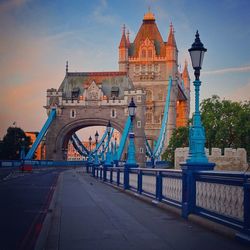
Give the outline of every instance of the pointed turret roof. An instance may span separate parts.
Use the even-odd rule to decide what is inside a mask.
[[[125,26],[124,24],[123,29],[122,35],[120,43],[119,48],[127,48],[127,41],[125,33],[125,28],[126,30]]]
[[[182,77],[185,78],[189,78],[188,68],[188,64],[186,59],[185,61],[184,68],[182,73]]]
[[[171,22],[170,27],[170,29],[168,37],[167,45],[176,47],[176,43],[175,39],[174,32],[173,24]]]
[[[137,57],[139,53],[139,48],[142,42],[144,42],[147,38],[153,42],[155,46],[156,54],[161,56],[165,56],[165,45],[161,35],[156,24],[154,14],[149,10],[144,16],[142,25],[141,26],[137,34],[133,44],[131,44],[131,49],[130,47],[131,55],[131,56],[135,56]]]
[[[126,33],[126,38],[127,46],[131,45],[130,44],[130,40],[129,37],[130,33],[128,29]]]

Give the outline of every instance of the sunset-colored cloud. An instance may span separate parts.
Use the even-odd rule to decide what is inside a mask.
[[[237,67],[235,67],[222,69],[209,71],[203,71],[203,74],[211,75],[212,74],[222,74],[229,73],[244,72],[250,72],[250,65],[247,66]]]

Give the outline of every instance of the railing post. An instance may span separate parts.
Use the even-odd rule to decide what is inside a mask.
[[[91,166],[92,170],[92,176],[95,177],[95,169],[94,165]]]
[[[207,163],[203,162],[199,163],[200,162],[185,162],[180,164],[182,169],[182,216],[187,219],[189,214],[194,212],[196,204],[196,185],[195,174],[197,171],[204,170],[213,170],[213,169],[215,165],[216,164],[207,162]]]
[[[124,171],[124,189],[129,189],[129,167],[125,167],[127,166],[125,164]]]
[[[162,199],[162,173],[161,171],[157,171],[156,176],[156,200],[157,198],[160,202]]]
[[[248,174],[245,174],[244,178],[243,187],[244,196],[243,201],[243,229],[236,233],[236,239],[237,239],[247,244],[248,245],[250,245],[250,212],[249,214],[250,208],[250,179]]]
[[[107,167],[104,163],[103,170],[103,181],[105,182],[107,179]]]
[[[142,192],[142,172],[143,171],[139,170],[138,175],[138,182],[137,189],[139,194],[143,193]]]
[[[188,215],[193,212],[195,207],[196,191],[196,186],[195,182],[194,173],[192,170],[184,169],[182,175],[182,215],[184,218],[188,218]]]
[[[246,180],[246,182],[245,182],[243,187],[244,189],[244,204],[243,202],[244,206],[244,231],[247,232],[248,235],[250,235],[250,182]]]
[[[117,186],[121,185],[120,184],[120,169],[118,169],[117,174]]]
[[[110,183],[114,182],[113,181],[113,169],[111,167],[110,172]]]

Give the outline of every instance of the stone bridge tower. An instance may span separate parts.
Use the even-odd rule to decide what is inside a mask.
[[[137,109],[134,125],[136,152],[136,157],[138,162],[142,167],[145,163],[145,138],[144,131],[145,121],[144,117],[145,109],[145,92],[140,89],[135,89],[133,84],[125,72],[82,72],[70,73],[66,67],[66,75],[61,85],[58,90],[52,89],[47,89],[47,104],[45,107],[49,113],[52,107],[56,107],[57,111],[56,117],[51,124],[46,136],[46,159],[55,160],[66,160],[68,143],[73,133],[82,128],[90,126],[106,126],[110,119],[111,125],[122,134],[128,115],[128,104],[133,96]],[[126,153],[127,148],[124,149]]]
[[[151,145],[158,138],[161,126],[168,87],[168,82],[169,76],[172,76],[173,84],[171,91],[171,97],[167,128],[167,144],[173,129],[177,126],[184,126],[188,123],[190,104],[190,81],[186,62],[182,74],[178,69],[178,51],[175,39],[173,25],[171,24],[166,43],[163,39],[156,24],[154,14],[149,11],[144,16],[142,24],[133,42],[130,42],[129,36],[129,32],[126,33],[124,26],[119,47],[119,71],[126,72],[133,82],[136,88],[141,88],[146,90],[146,111],[145,116],[146,121],[145,130],[147,138],[151,141]]]

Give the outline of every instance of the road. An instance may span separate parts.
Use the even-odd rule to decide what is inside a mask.
[[[49,205],[59,174],[63,170],[57,169],[51,169],[35,170],[31,173],[22,173],[17,169],[14,170],[2,169],[0,171],[0,198],[1,202],[0,211],[0,250],[23,249],[28,250],[34,248],[34,245],[41,229],[42,223],[46,214],[47,214]]]
[[[141,250],[160,250],[183,250],[215,250],[219,249],[234,250],[249,249],[238,242],[207,230],[195,224],[189,222],[174,214],[164,211],[149,204],[139,200],[101,182],[78,170],[63,171],[53,217],[52,224],[46,246],[47,250],[57,249],[64,250],[74,250],[78,249],[91,250]]]

